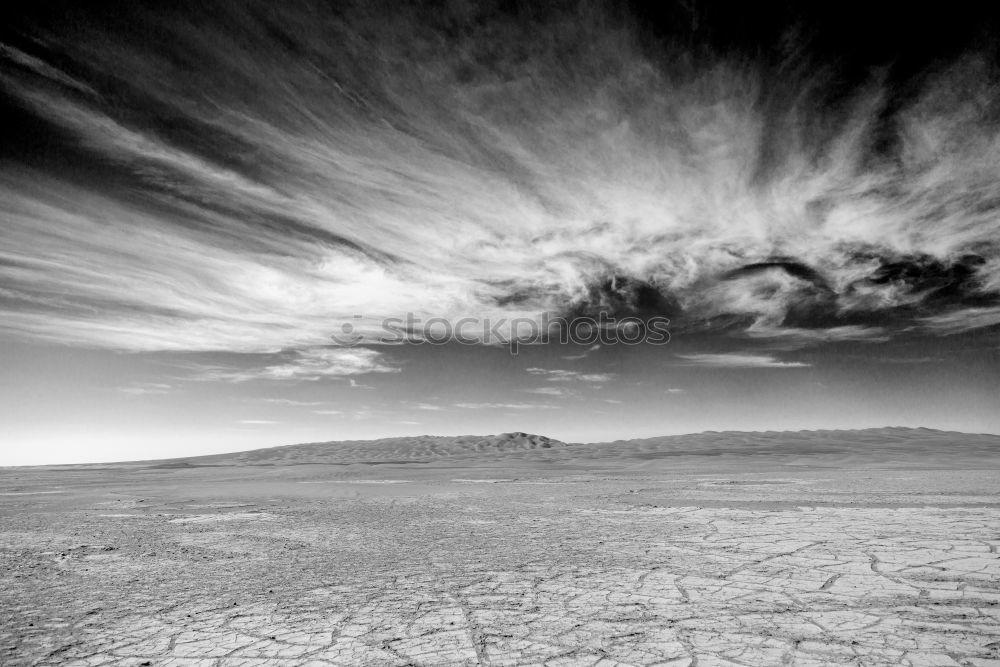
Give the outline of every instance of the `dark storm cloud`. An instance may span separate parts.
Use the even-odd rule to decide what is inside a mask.
[[[9,116],[0,181],[4,225],[0,232],[1,327],[15,335],[125,349],[269,351],[323,347],[345,321],[363,332],[383,317],[594,315],[668,317],[683,331],[719,331],[790,346],[837,341],[884,340],[902,330],[947,333],[997,324],[1000,304],[998,85],[991,18],[973,12],[964,23],[913,9],[891,18],[860,13],[861,7],[796,8],[786,3],[670,5],[655,11],[636,4],[560,3],[543,7],[485,3],[397,4],[219,3],[206,6],[36,4],[9,21],[0,48],[1,99]]]

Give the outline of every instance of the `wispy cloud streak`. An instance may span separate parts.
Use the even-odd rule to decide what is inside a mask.
[[[0,166],[0,310],[0,329],[11,335],[126,350],[218,350],[261,352],[322,347],[343,323],[374,333],[378,319],[410,313],[448,318],[557,315],[608,304],[628,312],[644,308],[643,288],[656,292],[681,327],[728,327],[752,338],[784,339],[800,346],[840,340],[880,340],[910,326],[935,335],[997,324],[989,310],[1000,301],[998,223],[1000,136],[987,113],[999,94],[986,62],[971,56],[930,77],[892,116],[892,155],[871,152],[890,90],[876,76],[834,111],[819,104],[809,93],[825,83],[816,77],[774,82],[759,63],[720,56],[695,67],[688,58],[650,58],[629,30],[594,12],[569,20],[548,12],[519,24],[491,17],[449,17],[465,26],[443,38],[443,24],[402,9],[390,18],[353,6],[336,15],[252,4],[194,23],[166,11],[128,17],[162,37],[154,41],[107,40],[107,27],[86,24],[33,54],[7,45],[0,49],[0,78],[11,96],[67,139],[67,149],[93,167],[93,174],[43,163]],[[331,375],[386,368],[368,360],[330,363]],[[271,368],[273,377],[319,377],[304,362]]]
[[[314,381],[326,378],[348,378],[354,387],[352,376],[370,373],[394,373],[401,369],[387,363],[379,352],[362,348],[315,348],[284,353],[280,362],[253,367],[235,369],[216,366],[196,368],[194,378],[200,380],[232,382],[238,383],[256,380],[295,380]],[[288,403],[308,406],[309,403]]]
[[[609,373],[584,373],[559,369],[545,369],[534,367],[525,369],[529,374],[541,377],[551,382],[575,382],[597,384],[601,384],[606,383],[614,379],[615,374]]]
[[[473,402],[471,403],[456,403],[455,407],[464,409],[477,410],[491,410],[495,409],[512,410],[553,409],[556,409],[556,406],[534,403],[509,403],[483,402],[477,403]]]
[[[713,368],[776,368],[781,369],[810,367],[811,364],[800,362],[792,362],[782,361],[772,356],[766,355],[730,353],[721,353],[719,354],[681,354],[675,356],[686,361],[688,365],[701,366]]]

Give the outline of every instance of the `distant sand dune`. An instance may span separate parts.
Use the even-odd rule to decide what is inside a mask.
[[[554,464],[588,467],[655,467],[676,465],[683,461],[776,462],[786,465],[843,466],[883,463],[904,466],[958,468],[1000,463],[1000,436],[941,431],[918,428],[881,428],[849,431],[743,432],[712,432],[600,443],[566,443],[538,435],[517,432],[491,436],[416,436],[376,440],[312,443],[182,459],[152,463],[157,468],[180,468],[202,466],[278,466],[324,464],[351,465],[444,464],[475,461],[478,465]]]

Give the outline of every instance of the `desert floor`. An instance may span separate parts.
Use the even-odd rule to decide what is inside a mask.
[[[942,457],[902,465],[780,457],[648,456],[609,465],[607,460],[497,455],[426,461],[179,466],[148,465],[0,470],[0,663],[79,665],[249,665],[253,664],[502,665],[1000,665],[1000,480],[994,460],[976,466]]]

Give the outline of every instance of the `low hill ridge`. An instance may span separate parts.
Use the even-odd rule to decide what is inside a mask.
[[[225,464],[269,464],[273,465],[315,463],[406,463],[431,461],[461,456],[501,454],[520,451],[547,450],[566,447],[566,443],[540,435],[521,432],[512,432],[496,435],[433,436],[427,435],[354,441],[336,441],[302,444],[231,453],[179,459],[174,463],[198,465]]]
[[[973,467],[1000,459],[1000,435],[976,434],[907,427],[888,427],[853,430],[818,430],[753,432],[719,431],[592,443],[567,443],[537,434],[514,432],[491,435],[436,436],[426,435],[366,440],[316,442],[229,453],[155,461],[139,461],[104,464],[83,464],[122,467],[142,466],[164,469],[212,466],[257,466],[430,464],[499,467],[561,466],[565,468],[614,469],[648,469],[689,465],[712,466],[714,461],[753,466],[862,466],[886,464],[898,467],[929,465],[945,468]]]

